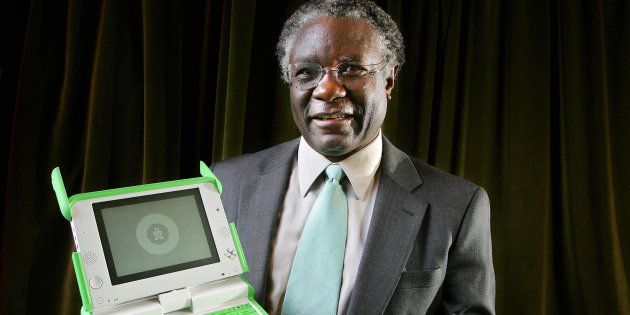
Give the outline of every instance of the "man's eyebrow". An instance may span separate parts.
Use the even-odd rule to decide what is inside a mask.
[[[341,62],[348,62],[357,61],[363,59],[358,55],[343,55],[336,58]]]
[[[303,57],[295,58],[295,63],[318,63],[319,61],[317,57],[315,56],[305,56]]]

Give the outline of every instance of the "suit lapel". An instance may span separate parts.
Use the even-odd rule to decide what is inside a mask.
[[[387,139],[383,136],[383,156],[379,186],[369,230],[347,313],[352,314],[383,313],[392,295],[413,247],[415,239],[421,225],[427,206],[426,202],[415,197],[412,193],[422,182],[412,162],[407,155],[394,147]]]
[[[298,141],[293,141],[284,146],[275,154],[271,152],[266,156],[265,164],[258,175],[253,174],[251,181],[246,181],[241,185],[237,221],[237,227],[250,271],[245,277],[255,289],[255,299],[263,304],[266,296],[268,270],[271,251],[276,232],[280,209],[285,195],[293,161],[297,150]]]

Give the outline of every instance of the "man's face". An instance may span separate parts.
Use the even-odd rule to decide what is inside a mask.
[[[293,117],[300,132],[311,147],[333,161],[340,161],[367,145],[377,136],[386,114],[388,96],[394,85],[395,69],[389,66],[377,73],[363,77],[337,80],[335,72],[328,70],[316,86],[309,89],[302,89],[295,84],[290,85],[290,97]],[[378,45],[378,38],[374,29],[365,22],[357,19],[337,17],[323,17],[303,26],[296,35],[290,55],[289,62],[293,64],[302,63],[318,63],[322,68],[337,67],[341,62],[362,65],[378,64],[386,61]]]

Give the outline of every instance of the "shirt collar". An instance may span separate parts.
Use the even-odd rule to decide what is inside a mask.
[[[350,182],[353,191],[355,199],[362,199],[366,194],[368,188],[374,177],[380,165],[382,154],[382,135],[380,129],[378,136],[370,143],[363,148],[352,155],[341,161],[339,163]],[[307,192],[318,177],[332,162],[316,151],[301,137],[298,152],[298,178],[301,197],[306,196]]]

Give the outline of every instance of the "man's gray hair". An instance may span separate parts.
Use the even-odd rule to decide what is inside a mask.
[[[281,70],[283,80],[290,84],[289,65],[289,57],[295,37],[300,28],[306,24],[312,21],[325,16],[338,17],[346,17],[359,19],[365,21],[373,27],[378,35],[379,39],[379,45],[384,55],[385,59],[391,66],[395,65],[402,66],[405,60],[404,51],[404,43],[403,38],[396,24],[388,14],[371,1],[363,0],[314,0],[304,4],[285,22],[277,45],[276,52]]]

